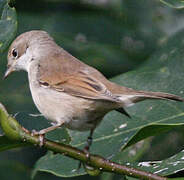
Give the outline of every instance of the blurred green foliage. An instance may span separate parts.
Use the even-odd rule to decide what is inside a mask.
[[[46,30],[55,39],[57,43],[68,51],[73,55],[86,63],[95,67],[109,78],[113,77],[125,72],[138,69],[142,64],[146,64],[151,56],[152,60],[148,66],[153,67],[157,67],[156,58],[153,54],[161,48],[163,44],[167,43],[167,39],[175,33],[184,28],[184,10],[179,10],[173,9],[158,1],[154,0],[85,0],[13,0],[10,5],[15,7],[17,12],[18,26],[18,34],[34,29],[39,29]],[[20,112],[16,117],[27,129],[39,129],[47,126],[48,124],[43,118],[37,123],[38,118],[29,117],[27,113],[38,113],[32,101],[25,71],[11,76],[5,81],[0,80],[0,97],[1,101],[8,109],[13,114]],[[30,175],[36,160],[44,154],[46,151],[38,148],[26,148],[13,150],[1,153],[0,160],[0,179],[5,180],[12,178],[19,179],[30,179]],[[141,151],[140,156],[132,157],[134,161],[142,158],[144,160],[157,160],[168,157],[182,149],[183,143],[181,140],[183,136],[183,127],[173,133],[171,132],[163,136],[159,136],[153,139],[149,150],[142,156],[143,152],[148,149],[148,145]],[[2,13],[4,0],[0,0],[0,11],[1,15],[0,26],[0,42],[3,41],[6,47],[15,35],[16,29],[17,23],[14,9],[12,10],[10,16],[15,17],[6,23],[8,13]],[[0,77],[2,77],[6,67],[6,56],[7,52],[1,53],[0,64]],[[54,176],[42,173],[36,176],[35,179],[61,179]],[[132,77],[131,82],[126,82],[127,85],[142,89],[141,84],[137,85]],[[176,143],[171,145],[173,148],[161,148],[169,143],[171,138]],[[13,172],[12,176],[6,174],[7,170]],[[11,28],[15,29],[14,33],[10,33]],[[180,39],[178,39],[173,46],[176,46]],[[163,62],[168,57],[164,56],[162,58]],[[174,5],[181,6],[180,1]],[[135,108],[132,113],[139,111]],[[121,177],[113,177],[117,180]],[[84,176],[77,179],[87,178]],[[172,58],[176,58],[171,53]],[[172,90],[175,88],[170,85]],[[113,178],[112,174],[109,180]],[[107,144],[103,144],[104,148]],[[144,115],[144,110],[141,114]],[[171,2],[167,0],[166,3]],[[149,77],[147,81],[149,84]]]

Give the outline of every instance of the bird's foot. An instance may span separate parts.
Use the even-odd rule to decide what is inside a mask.
[[[42,130],[39,131],[33,130],[32,129],[31,136],[38,136],[39,138],[39,145],[41,148],[44,144],[45,142],[45,132],[46,131]]]
[[[33,130],[31,133],[32,136],[37,135],[39,136],[40,146],[41,148],[43,146],[45,142],[44,141],[45,139],[44,138],[46,133],[50,132],[51,131],[56,129],[62,125],[64,123],[58,123],[54,125],[47,128],[43,129],[39,131],[37,131]]]

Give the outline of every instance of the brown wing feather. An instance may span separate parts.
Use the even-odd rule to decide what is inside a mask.
[[[63,50],[61,54],[61,52],[55,54],[49,58],[45,59],[40,63],[39,68],[39,80],[42,85],[47,84],[49,87],[54,89],[58,91],[62,91],[72,95],[75,96],[92,99],[98,99],[112,101],[114,102],[119,101],[107,88],[100,80],[102,79],[106,81],[108,81],[102,74],[93,68],[81,62]]]

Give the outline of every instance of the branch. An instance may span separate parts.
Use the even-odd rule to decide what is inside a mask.
[[[135,177],[140,179],[151,180],[167,180],[167,178],[165,177],[158,176],[158,175],[147,172],[130,167],[122,165],[119,164],[106,159],[100,156],[96,155],[90,154],[90,160],[87,156],[85,152],[74,147],[65,144],[59,143],[58,143],[45,139],[43,147],[54,152],[55,153],[59,153],[66,156],[76,159],[84,163],[97,169],[99,172],[102,171],[120,174]],[[22,142],[26,142],[32,145],[38,145],[40,144],[39,137],[37,136],[31,136],[31,134],[28,130],[23,127],[12,117],[8,114],[6,110],[2,104],[0,104],[0,120],[1,126],[6,136],[11,139]]]

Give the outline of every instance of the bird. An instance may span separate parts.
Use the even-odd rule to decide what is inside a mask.
[[[6,78],[13,72],[22,70],[27,71],[29,84],[30,89],[34,103],[42,115],[53,123],[50,127],[37,131],[33,131],[33,134],[41,135],[39,136],[42,137],[48,132],[62,126],[73,130],[84,131],[91,131],[84,149],[88,152],[92,142],[92,138],[94,130],[100,123],[105,115],[110,111],[115,110],[129,117],[131,116],[124,109],[140,101],[148,99],[156,99],[180,101],[184,101],[182,97],[168,93],[137,90],[131,88],[125,87],[110,81],[100,72],[96,69],[86,64],[79,60],[55,43],[54,39],[46,32],[41,30],[30,30],[32,31],[25,32],[18,36],[12,43],[9,49],[7,57],[8,61],[7,65],[7,69],[3,77]]]

